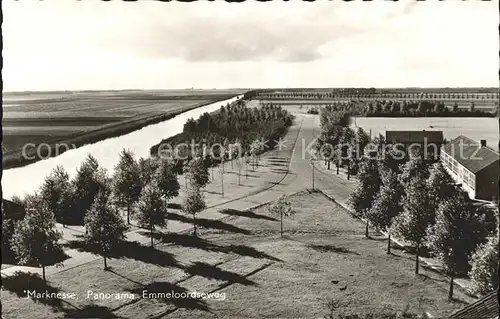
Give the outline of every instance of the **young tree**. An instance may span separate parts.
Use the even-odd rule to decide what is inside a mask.
[[[279,216],[280,218],[280,235],[282,239],[283,237],[284,232],[283,229],[283,218],[286,217],[292,216],[296,213],[292,210],[290,202],[286,200],[286,196],[282,195],[276,202],[269,206],[269,213],[272,215]]]
[[[158,158],[150,157],[145,159],[141,157],[138,162],[139,169],[141,177],[142,184],[145,185],[149,183],[153,180],[155,174],[159,167],[160,160],[156,159]]]
[[[440,203],[444,201],[457,195],[458,193],[458,189],[456,183],[453,179],[445,169],[441,163],[435,163],[430,169],[429,176],[427,182],[430,202],[436,211]]]
[[[402,210],[401,199],[404,193],[401,185],[395,172],[388,168],[381,168],[381,175],[382,185],[379,192],[376,196],[372,206],[367,213],[367,220],[374,226],[388,232],[388,237],[387,254],[391,254],[391,226],[395,217],[399,215]]]
[[[107,258],[109,258],[114,250],[118,247],[121,241],[125,239],[125,232],[129,229],[121,217],[118,211],[110,202],[108,192],[100,191],[96,197],[89,211],[85,216],[85,225],[86,229],[85,240],[88,246],[99,252],[102,256],[104,261],[104,270],[108,269],[107,264]]]
[[[349,201],[350,206],[354,209],[354,217],[360,218],[364,218],[366,223],[365,235],[368,239],[368,233],[369,221],[367,218],[367,213],[371,208],[376,196],[378,193],[382,182],[379,173],[377,160],[369,158],[364,158],[361,162],[358,177],[358,186],[350,196]]]
[[[126,207],[127,213],[127,223],[130,224],[130,215],[132,206],[138,201],[141,194],[142,184],[140,167],[136,161],[132,152],[128,150],[123,149],[120,155],[119,161],[115,168],[113,178],[113,191],[118,201],[118,205]]]
[[[71,182],[73,191],[72,202],[72,216],[75,222],[82,223],[85,215],[90,208],[94,201],[95,197],[99,191],[95,176],[99,168],[99,165],[97,161],[90,153],[85,160],[77,170],[76,176],[74,178]]]
[[[413,149],[415,150],[410,151],[409,158],[401,168],[401,173],[399,176],[401,184],[406,187],[413,178],[418,177],[423,180],[427,179],[429,177],[429,173],[428,164],[423,160],[422,156],[422,152],[418,149]]]
[[[165,208],[167,207],[167,201],[172,198],[178,196],[180,187],[177,176],[173,170],[173,164],[169,161],[163,160],[160,165],[155,174],[155,179],[156,185],[159,189],[163,195]]]
[[[498,207],[492,207],[484,204],[476,208],[476,214],[479,219],[482,226],[487,232],[488,234],[493,235],[498,231],[499,220]]]
[[[11,248],[19,262],[23,264],[33,264],[42,267],[42,276],[44,281],[46,281],[45,271],[45,267],[54,261],[55,257],[63,253],[63,249],[59,241],[63,236],[56,228],[54,214],[47,207],[40,197],[35,195],[32,201],[28,202],[26,206],[26,214],[23,220],[15,223],[14,229],[14,233],[11,240]]]
[[[464,190],[452,197],[445,200],[440,204],[437,212],[435,224],[431,225],[427,230],[427,238],[429,247],[438,257],[444,265],[447,272],[450,277],[450,286],[448,299],[452,301],[453,295],[453,281],[456,276],[467,273],[469,266],[468,262],[472,254],[479,244],[485,241],[487,233],[481,226],[478,219],[475,215],[470,199],[465,191]]]
[[[139,210],[138,219],[139,225],[143,227],[147,227],[150,231],[151,247],[155,246],[154,245],[154,232],[156,226],[161,227],[165,227],[167,224],[167,211],[166,202],[161,198],[165,196],[162,190],[154,185],[148,184],[143,190],[142,194],[139,201]]]
[[[202,211],[206,208],[204,197],[200,189],[199,185],[192,181],[188,186],[187,193],[183,205],[183,211],[193,216],[193,235],[195,236],[197,235],[196,214]]]
[[[241,183],[241,172],[243,168],[244,164],[244,158],[242,157],[238,157],[236,160],[236,164],[238,171],[238,184],[240,187]]]
[[[415,266],[415,273],[418,274],[419,268],[419,252],[425,237],[427,227],[433,223],[435,218],[435,213],[428,194],[429,194],[427,185],[424,179],[419,174],[416,177],[412,178],[405,188],[405,194],[402,199],[403,207],[403,211],[395,218],[394,225],[394,229],[395,233],[412,243],[416,247]]]
[[[498,288],[499,284],[498,263],[499,265],[499,239],[497,235],[489,238],[488,242],[478,247],[478,248],[471,257],[472,267],[469,275],[472,281],[472,288],[473,292],[482,295],[484,295]]]
[[[357,146],[359,149],[359,153],[357,153],[359,159],[364,153],[364,150],[366,146],[370,143],[370,137],[367,133],[363,128],[359,127],[356,133],[356,138]]]
[[[186,175],[189,182],[188,184],[194,182],[198,188],[204,188],[209,182],[209,175],[208,168],[204,164],[202,158],[196,157],[189,161],[186,168]],[[189,189],[189,185],[188,186]]]
[[[2,230],[1,243],[2,261],[10,259],[14,257],[11,248],[11,240],[14,232],[14,228],[15,224],[13,220],[9,218],[6,214],[6,210],[3,206],[4,206],[4,202],[2,201]]]
[[[54,214],[56,220],[62,223],[64,227],[68,221],[71,207],[71,185],[69,175],[62,166],[57,166],[45,180],[40,190],[41,199],[49,210]]]

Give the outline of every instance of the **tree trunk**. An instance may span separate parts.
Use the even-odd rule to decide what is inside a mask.
[[[213,164],[211,168],[213,168],[211,170],[212,172],[211,177],[213,178],[211,178],[213,182],[214,178],[214,166]]]
[[[130,226],[130,204],[128,200],[127,203],[127,222]]]
[[[312,188],[314,191],[314,185],[315,187],[314,182],[314,172],[315,168],[313,163],[312,166]]]
[[[337,162],[336,169],[336,174],[339,175],[339,168],[340,164],[338,163]]]
[[[449,290],[448,301],[452,301],[453,299],[454,282],[454,277],[452,276],[454,275],[450,276],[450,283]]]
[[[46,282],[46,278],[45,265],[42,265],[42,277],[44,282]]]
[[[103,256],[104,264],[104,270],[107,270],[108,269],[106,256]]]
[[[281,214],[280,217],[280,233],[282,239],[283,237],[283,214]]]
[[[153,236],[154,232],[154,224],[151,224],[150,231],[151,247],[152,249],[154,246],[154,240]]]
[[[419,274],[419,253],[420,245],[417,245],[416,249],[415,258],[415,274]]]
[[[193,217],[193,234],[196,238],[197,234],[196,221],[196,218],[194,214]]]
[[[365,237],[368,238],[369,238],[369,223],[370,222],[366,221],[365,230]]]
[[[350,180],[350,163],[348,163],[347,166],[347,179]]]
[[[331,163],[328,159],[327,164],[327,169],[330,170],[330,165]]]
[[[387,252],[387,254],[391,254],[391,235],[389,231],[388,237]]]
[[[224,175],[222,171],[221,178],[221,189],[222,197],[224,197]]]

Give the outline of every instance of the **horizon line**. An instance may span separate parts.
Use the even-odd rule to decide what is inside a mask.
[[[257,87],[249,88],[175,88],[153,89],[136,88],[118,89],[65,89],[43,90],[13,90],[3,91],[3,94],[10,93],[28,93],[45,92],[49,93],[70,92],[94,92],[117,91],[170,91],[168,90],[191,91],[204,90],[211,91],[234,90],[250,90],[273,89],[316,89],[314,90],[323,89],[370,89],[370,88],[387,90],[394,89],[496,89],[500,89],[500,86],[431,86],[427,87],[423,86],[421,87],[417,86],[397,87],[368,87],[364,86],[356,87],[353,86],[349,87],[331,86],[333,87],[307,87],[263,87],[255,88]]]

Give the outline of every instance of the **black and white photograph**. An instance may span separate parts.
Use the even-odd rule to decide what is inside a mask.
[[[100,318],[157,319],[265,319],[499,319],[499,187],[500,161],[499,148],[500,38],[499,0],[303,1],[192,1],[4,0],[2,4],[2,224],[1,305],[2,319]]]

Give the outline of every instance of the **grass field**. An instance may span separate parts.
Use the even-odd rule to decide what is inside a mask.
[[[319,193],[302,192],[288,198],[297,214],[284,222],[285,238],[279,236],[280,222],[268,215],[266,206],[254,211],[223,211],[228,216],[218,223],[207,223],[201,230],[199,239],[188,234],[168,233],[158,236],[156,250],[132,242],[124,251],[123,258],[110,260],[111,271],[102,271],[102,260],[98,260],[51,275],[47,288],[37,278],[21,276],[2,280],[2,303],[4,315],[8,318],[57,318],[68,317],[176,318],[320,318],[328,313],[326,303],[333,299],[339,303],[338,313],[375,313],[403,311],[419,314],[427,311],[435,318],[441,318],[473,300],[459,288],[455,288],[455,302],[447,302],[448,280],[424,266],[419,276],[414,276],[413,257],[395,248],[392,255],[385,254],[386,241],[382,238],[364,239],[364,224],[351,218],[345,210]],[[225,300],[183,298],[141,298],[142,293],[195,291],[200,292],[217,292],[225,296]],[[77,299],[62,300],[27,298],[24,289],[43,289],[76,294]],[[123,293],[122,298],[88,298],[88,291],[103,293]],[[172,211],[170,219],[185,220],[179,211]]]
[[[65,142],[69,137],[73,139],[84,134],[106,129],[111,135],[126,127],[125,131],[137,129],[149,123],[154,118],[162,119],[166,114],[175,114],[199,106],[220,100],[227,99],[243,92],[236,90],[167,90],[163,91],[126,91],[60,92],[6,93],[3,98],[3,134],[4,168],[18,163],[21,148],[28,143],[46,143]],[[107,134],[97,137],[93,136],[93,141],[106,138]]]

